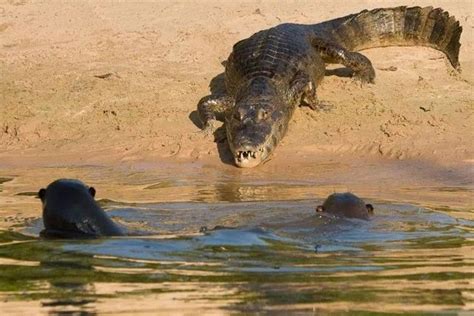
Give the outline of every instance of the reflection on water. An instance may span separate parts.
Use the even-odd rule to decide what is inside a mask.
[[[369,200],[375,206],[376,214],[372,220],[338,219],[317,215],[313,208],[321,202],[318,192],[339,190],[337,183],[316,185],[314,181],[267,179],[259,177],[240,179],[238,174],[219,175],[210,170],[205,180],[201,172],[185,174],[177,180],[163,173],[161,178],[156,175],[139,172],[121,175],[111,184],[102,179],[103,173],[89,173],[85,180],[97,187],[101,205],[108,210],[113,218],[133,231],[151,233],[151,235],[90,240],[41,240],[37,238],[42,225],[41,220],[18,222],[16,231],[0,230],[0,311],[8,315],[51,314],[95,315],[100,314],[171,314],[282,313],[334,313],[347,315],[374,313],[427,313],[468,314],[474,309],[474,221],[469,211],[436,204],[425,200],[422,204],[432,207]],[[40,209],[40,202],[29,194],[49,182],[31,183],[20,177],[0,184],[0,210],[12,214],[26,208]],[[427,194],[446,194],[452,200],[454,195],[473,194],[469,189],[452,187],[426,188]],[[55,179],[62,171],[50,169],[47,175]],[[78,173],[71,176],[84,178]]]

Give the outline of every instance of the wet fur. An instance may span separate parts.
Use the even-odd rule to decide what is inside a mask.
[[[316,208],[316,212],[321,212],[337,216],[339,217],[356,218],[367,220],[373,215],[374,207],[370,204],[366,204],[362,199],[351,193],[348,192],[344,193],[335,193],[329,196],[322,205],[320,205]]]
[[[96,191],[93,187],[88,187],[80,181],[71,179],[59,179],[48,185],[46,189],[43,188],[39,190],[38,195],[42,202],[43,213],[42,215],[45,228],[40,235],[46,238],[96,238],[102,236],[118,236],[125,235],[125,231],[110,219],[103,209],[97,203],[94,199]]]

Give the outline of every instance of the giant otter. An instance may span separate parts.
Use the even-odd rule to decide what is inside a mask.
[[[43,210],[43,220],[45,229],[39,234],[43,237],[48,238],[96,238],[102,236],[121,236],[126,234],[125,230],[111,220],[104,210],[100,207],[94,199],[95,193],[95,188],[87,186],[79,180],[69,179],[59,179],[48,185],[46,189],[43,188],[39,190],[38,195],[42,202]]]
[[[373,215],[374,207],[370,204],[366,204],[362,199],[351,193],[347,192],[345,193],[335,193],[330,195],[325,201],[323,205],[319,205],[316,209],[317,212],[322,212],[334,215],[341,217],[356,218],[367,220],[369,219],[369,216]]]

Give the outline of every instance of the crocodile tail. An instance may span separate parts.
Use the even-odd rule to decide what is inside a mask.
[[[408,7],[403,6],[399,7],[383,9],[365,10],[359,13],[322,23],[321,27],[325,31],[330,33],[334,40],[349,50],[356,51],[370,48],[390,46],[428,46],[444,52],[455,69],[460,69],[458,57],[461,44],[459,43],[462,28],[457,20],[447,12],[440,8],[426,7]]]

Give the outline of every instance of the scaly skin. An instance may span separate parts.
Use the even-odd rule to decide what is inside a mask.
[[[225,79],[227,94],[223,96],[214,96],[198,105],[198,110],[205,132],[210,133],[215,131],[217,118],[224,116],[228,144],[234,156],[235,164],[240,167],[254,167],[267,160],[285,134],[294,111],[298,105],[307,105],[315,110],[321,106],[316,96],[316,88],[324,76],[326,63],[340,63],[353,70],[354,76],[363,82],[373,83],[376,74],[369,59],[356,51],[373,47],[418,45],[432,47],[445,53],[453,66],[458,69],[459,40],[462,29],[456,19],[440,9],[413,7],[398,7],[396,8],[370,10],[314,25],[284,24],[259,32],[235,44],[226,64]]]

